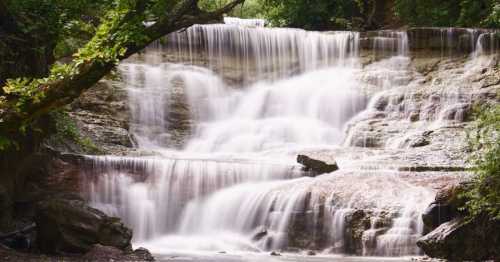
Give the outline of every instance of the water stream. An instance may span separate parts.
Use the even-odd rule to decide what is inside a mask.
[[[227,24],[196,26],[168,37],[167,42],[149,47],[141,59],[133,59],[121,64],[119,68],[128,91],[131,114],[130,130],[141,150],[154,153],[141,157],[88,157],[93,166],[86,174],[86,190],[91,204],[109,214],[121,217],[134,231],[134,243],[148,247],[153,253],[187,252],[260,252],[274,250],[317,250],[326,254],[360,253],[369,256],[403,256],[421,254],[414,242],[424,232],[420,214],[434,197],[434,190],[419,185],[400,172],[383,165],[371,170],[356,168],[351,159],[338,159],[341,171],[312,178],[295,163],[296,154],[304,150],[349,148],[357,137],[347,127],[370,110],[382,93],[405,86],[405,78],[409,78],[408,38],[405,32],[382,31],[374,42],[374,50],[383,50],[385,58],[367,67],[362,67],[359,52],[359,32],[318,33],[294,29],[280,29],[266,28],[263,21],[227,19]],[[170,63],[163,59],[165,53],[174,54],[182,62]],[[375,92],[365,89],[367,78],[374,79]],[[360,232],[352,232],[355,227],[364,229]],[[200,64],[202,54],[208,60]],[[362,245],[355,244],[353,239],[359,239]],[[239,81],[227,81],[233,77]]]

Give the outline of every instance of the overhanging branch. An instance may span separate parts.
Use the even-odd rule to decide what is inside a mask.
[[[15,108],[19,98],[13,97],[8,97],[6,102],[0,102],[0,122],[0,135],[5,136],[15,136],[19,131],[20,127],[30,123],[42,115],[54,109],[68,104],[80,96],[81,93],[91,87],[112,70],[116,66],[114,61],[91,61],[81,64],[78,68],[78,73],[71,75],[60,80],[45,84],[38,88],[44,92],[44,96],[38,102],[25,105],[21,112]],[[160,18],[158,22],[144,30],[144,35],[148,37],[148,40],[140,43],[133,42],[125,45],[126,52],[117,58],[121,61],[143,49],[152,42],[166,35],[196,24],[204,24],[222,20],[222,15],[230,11],[238,5],[243,3],[245,0],[236,0],[219,9],[212,12],[207,12],[197,9],[198,0],[184,0],[178,4],[170,15]],[[139,6],[126,15],[124,19],[131,19],[136,15],[140,15],[149,0],[138,1]],[[194,4],[197,8],[192,8]],[[4,1],[0,0],[0,4]]]

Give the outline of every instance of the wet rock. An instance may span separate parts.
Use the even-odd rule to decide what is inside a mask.
[[[460,184],[443,188],[437,192],[434,202],[429,205],[422,215],[424,226],[424,232],[429,232],[435,229],[440,225],[453,219],[459,216],[460,214],[459,208],[464,205],[464,199],[459,196],[467,189],[468,185],[467,183]]]
[[[153,261],[155,260],[151,253],[147,249],[140,247],[139,247],[132,252],[132,256],[138,258],[138,260],[149,261]]]
[[[416,122],[420,120],[420,113],[418,112],[411,112],[409,116],[409,120],[412,122]]]
[[[425,226],[425,232],[428,232],[436,228],[443,223],[447,222],[453,219],[456,215],[456,211],[449,205],[445,204],[433,203],[423,212],[422,216],[423,222]]]
[[[367,213],[362,210],[356,210],[345,217],[344,245],[344,253],[352,254],[363,255],[363,238],[364,232],[370,228],[370,219]]]
[[[260,227],[256,229],[253,234],[252,241],[259,241],[268,235],[268,233],[267,229],[263,227]]]
[[[309,250],[308,252],[307,250],[307,255],[310,256],[315,256],[316,254],[316,252],[311,250]]]
[[[128,131],[129,128],[130,116],[129,102],[125,88],[121,84],[108,80],[101,80],[94,86],[82,94],[76,101],[71,104],[70,116],[75,120],[80,133],[84,137],[86,137],[106,153],[119,154],[130,151],[133,146],[132,138]]]
[[[132,231],[124,226],[120,219],[109,217],[102,212],[86,205],[83,201],[77,200],[70,200],[54,199],[41,202],[37,207],[35,218],[37,226],[37,243],[42,252],[53,254],[72,253],[84,253],[90,251],[95,244],[114,247],[124,251],[131,251],[131,241]]]
[[[409,144],[410,147],[422,147],[430,144],[430,140],[429,142],[425,137],[420,136],[410,141]]]
[[[388,97],[384,96],[381,96],[380,98],[376,100],[373,106],[374,106],[374,108],[380,111],[384,111],[388,105],[389,103]]]
[[[154,261],[155,259],[147,249],[143,248],[139,248],[131,252],[126,252],[115,247],[106,246],[95,244],[83,257],[84,260],[95,261]]]
[[[281,256],[281,254],[280,253],[276,251],[273,251],[269,254],[272,256]]]
[[[480,216],[468,222],[461,218],[456,218],[451,221],[442,224],[437,228],[417,241],[417,244],[428,256],[433,257],[447,259],[454,261],[472,260],[477,261],[481,261],[500,258],[500,230],[500,220],[494,220],[486,216]]]
[[[465,167],[461,166],[432,166],[420,165],[417,165],[413,166],[406,166],[398,167],[398,171],[411,172],[452,172],[465,171],[469,170]]]
[[[482,81],[481,88],[486,88],[491,87],[496,85],[500,85],[500,77],[492,75],[487,77]]]
[[[466,103],[460,103],[452,106],[444,110],[443,111],[441,116],[443,120],[457,120],[455,121],[463,122],[470,114],[471,108],[472,108],[470,104]]]
[[[321,161],[323,160],[314,159],[308,156],[304,155],[298,155],[297,158],[297,162],[303,165],[304,166],[304,170],[313,172],[316,174],[321,174],[333,172],[337,170],[338,170],[338,166],[336,162],[335,161],[331,159],[327,161],[327,160]]]

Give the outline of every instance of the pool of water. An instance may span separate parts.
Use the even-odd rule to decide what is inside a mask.
[[[273,256],[269,253],[241,253],[237,254],[221,253],[190,253],[192,254],[184,253],[171,253],[169,254],[155,254],[156,260],[162,262],[182,262],[186,261],[201,262],[286,262],[359,262],[366,262],[370,261],[377,262],[389,261],[393,262],[402,261],[415,261],[414,257],[366,257],[341,256],[337,255],[324,255],[320,254],[312,256],[313,255],[291,254],[281,254],[278,256]]]

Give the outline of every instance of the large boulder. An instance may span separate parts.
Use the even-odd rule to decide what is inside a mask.
[[[37,242],[38,246],[42,252],[54,254],[73,253],[86,253],[96,244],[107,246],[115,247],[121,250],[131,250],[131,245],[132,231],[126,227],[118,218],[109,217],[99,210],[90,207],[80,200],[73,200],[54,199],[40,202],[37,207],[35,218],[37,229]]]
[[[447,259],[454,261],[461,261],[465,260],[482,261],[491,259],[495,260],[500,259],[500,220],[493,220],[487,216],[479,216],[471,221],[467,221],[458,217],[448,222],[442,224],[437,228],[417,241],[417,245],[430,257]]]
[[[440,225],[453,219],[461,215],[459,208],[464,205],[464,199],[459,196],[466,190],[468,185],[464,183],[456,185],[450,186],[443,188],[437,192],[434,202],[431,203],[423,213],[422,218],[424,225],[424,232],[429,232],[435,229]]]

